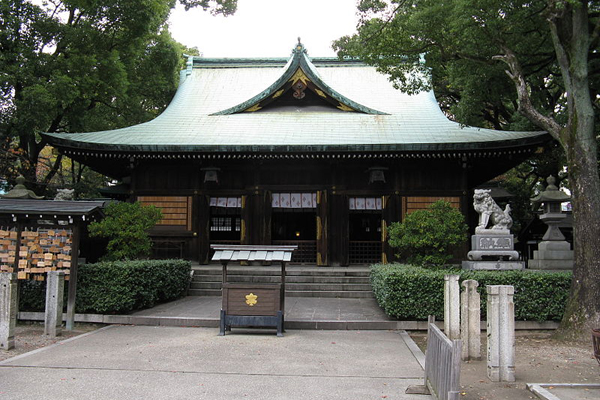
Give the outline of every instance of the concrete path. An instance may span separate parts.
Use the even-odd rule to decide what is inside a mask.
[[[396,399],[429,400],[429,396],[407,395],[403,392],[408,386],[422,383],[423,370],[399,331],[322,331],[288,330],[283,338],[278,338],[270,332],[238,330],[218,338],[216,329],[137,326],[111,326],[58,344],[13,358],[0,363],[0,399],[146,399]]]

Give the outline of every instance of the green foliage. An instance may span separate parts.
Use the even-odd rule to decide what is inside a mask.
[[[444,266],[452,257],[453,248],[464,244],[467,239],[467,227],[462,213],[442,199],[430,205],[426,210],[418,210],[406,216],[403,222],[391,224],[389,230],[389,245],[399,250],[399,256],[406,259],[407,263],[424,266]]]
[[[171,38],[167,23],[171,9],[176,6],[177,0],[124,1],[120,0],[86,1],[51,1],[3,0],[0,4],[0,135],[0,149],[8,152],[13,156],[0,166],[0,175],[11,180],[18,174],[23,174],[29,182],[38,182],[43,190],[62,166],[59,160],[41,176],[36,176],[40,155],[46,144],[39,136],[38,132],[85,132],[112,129],[144,122],[158,115],[170,101],[177,87],[179,72],[182,62],[182,47]],[[236,9],[237,0],[180,0],[187,8],[200,7],[211,10],[213,14],[231,15]],[[76,179],[81,176],[61,172]]]
[[[520,320],[546,321],[548,320],[559,321],[562,317],[568,297],[572,274],[568,272],[543,273],[532,271],[472,271],[456,270],[446,271],[426,269],[419,267],[396,264],[374,265],[371,269],[371,282],[376,299],[387,315],[402,320],[426,320],[428,315],[435,315],[439,320],[444,318],[444,275],[451,274],[460,275],[460,280],[473,279],[479,283],[478,291],[481,296],[481,318],[486,319],[487,296],[485,290],[486,285],[514,285],[515,319]]]
[[[190,280],[191,265],[189,261],[179,260],[143,260],[139,261],[104,262],[95,264],[79,265],[78,283],[76,303],[76,312],[81,313],[113,314],[124,313],[153,306],[157,303],[173,300],[184,295],[188,287]],[[19,309],[23,311],[45,311],[45,293],[46,283],[35,281],[22,281],[20,285]],[[68,290],[65,286],[65,308]]]
[[[44,281],[25,280],[19,282],[19,311],[45,311],[45,298],[46,282]]]
[[[90,237],[102,237],[110,239],[107,245],[107,253],[102,260],[122,260],[149,257],[151,250],[152,242],[147,232],[161,219],[162,215],[159,208],[149,205],[143,205],[138,202],[134,203],[118,202],[108,204],[105,210],[105,218],[98,222],[92,222],[88,228]]]
[[[98,313],[102,314],[117,313],[124,313],[134,310],[152,307],[157,303],[176,299],[184,294],[189,284],[190,278],[191,265],[189,261],[179,260],[140,260],[136,261],[110,262],[82,265],[79,271],[78,292],[76,304],[76,311],[82,313]]]

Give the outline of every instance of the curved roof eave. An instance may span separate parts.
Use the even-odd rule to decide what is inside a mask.
[[[214,116],[219,115],[228,115],[246,111],[256,105],[274,95],[293,77],[300,68],[308,79],[322,91],[340,103],[350,108],[354,111],[358,111],[366,114],[379,115],[387,115],[387,113],[362,105],[350,99],[339,93],[323,81],[319,75],[316,69],[308,57],[306,50],[299,41],[292,53],[292,57],[286,65],[282,74],[274,83],[257,95],[245,101],[227,109],[209,114]]]
[[[339,144],[283,145],[181,145],[170,144],[166,145],[143,145],[99,143],[92,143],[77,141],[47,133],[41,135],[51,138],[49,142],[53,145],[60,147],[66,150],[76,151],[124,153],[128,154],[141,153],[185,153],[189,154],[204,153],[242,152],[247,153],[294,153],[311,152],[332,153],[355,152],[436,152],[477,151],[498,151],[520,147],[527,147],[544,144],[552,139],[545,131],[538,135],[514,139],[474,142],[422,143],[359,144],[349,144],[343,145]]]

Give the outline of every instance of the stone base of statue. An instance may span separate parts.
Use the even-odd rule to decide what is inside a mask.
[[[520,257],[518,252],[514,250],[514,237],[508,230],[502,229],[477,229],[476,234],[471,236],[471,246],[472,250],[467,255],[469,261],[463,261],[462,268],[469,270],[517,270],[524,269],[525,263],[519,260]]]
[[[523,270],[525,267],[525,262],[521,261],[462,261],[462,269],[465,270]]]
[[[569,243],[565,241],[542,241],[538,246],[538,250],[534,251],[533,258],[528,261],[528,269],[551,270],[569,270],[573,268],[573,263],[574,255]]]

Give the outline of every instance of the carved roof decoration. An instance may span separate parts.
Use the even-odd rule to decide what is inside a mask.
[[[356,102],[339,93],[322,80],[318,72],[308,57],[307,51],[299,38],[298,43],[292,52],[292,56],[280,76],[274,83],[257,95],[233,107],[216,112],[210,115],[226,115],[244,112],[255,112],[265,108],[269,104],[280,99],[283,94],[289,91],[293,91],[293,97],[299,101],[305,98],[307,88],[325,101],[341,111],[350,112],[361,112],[367,114],[382,115],[386,113],[367,107]]]

